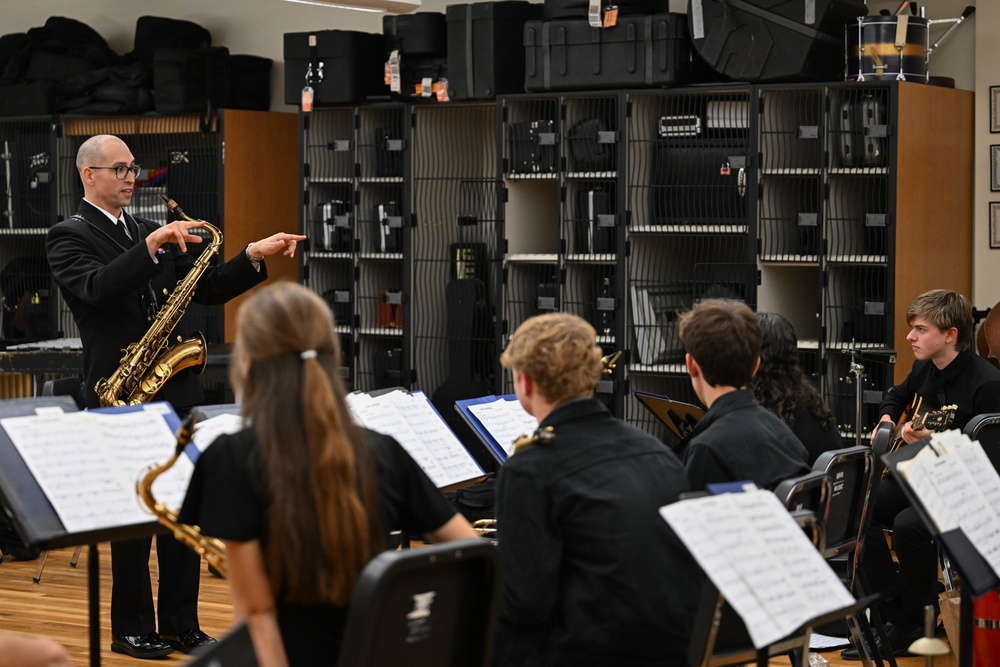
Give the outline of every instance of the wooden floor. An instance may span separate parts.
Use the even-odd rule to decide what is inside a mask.
[[[49,553],[40,583],[35,584],[32,580],[37,568],[37,561],[4,561],[0,567],[0,629],[50,637],[59,641],[67,647],[76,665],[89,666],[87,564],[87,549],[83,553],[77,568],[69,567],[73,549],[61,549]],[[231,623],[231,606],[226,582],[211,575],[203,566],[199,613],[203,630],[216,637],[224,633]],[[110,667],[134,667],[145,662],[110,652],[110,552],[106,543],[99,548],[101,576],[101,664]],[[834,667],[855,667],[862,663],[842,661],[838,650],[820,654]],[[925,663],[922,657],[897,658],[899,667],[922,667]],[[182,664],[187,656],[175,653],[153,664]],[[957,662],[952,654],[934,661],[937,667],[956,667]],[[788,665],[788,659],[774,659],[771,664],[777,666]]]

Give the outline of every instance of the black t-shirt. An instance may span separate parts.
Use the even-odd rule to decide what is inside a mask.
[[[266,477],[259,460],[256,434],[250,429],[231,435],[220,436],[198,459],[179,517],[181,522],[200,526],[204,535],[232,541],[268,540]],[[387,436],[364,430],[376,464],[381,499],[382,521],[386,532],[397,529],[416,533],[437,530],[455,515],[454,509],[397,441]],[[346,618],[346,608],[332,605],[306,605],[282,600],[279,592],[276,596],[277,617],[288,658],[292,667],[333,665],[336,659]]]
[[[781,482],[809,471],[808,452],[790,428],[774,414],[759,404],[749,389],[742,389],[719,396],[705,415],[695,426],[686,450],[685,463],[692,490],[704,490],[708,484],[745,481],[753,481],[757,487],[772,490]]]

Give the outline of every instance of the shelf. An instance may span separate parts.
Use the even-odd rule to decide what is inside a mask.
[[[390,176],[388,177],[363,177],[358,179],[359,184],[396,184],[401,185],[405,182],[402,176]]]
[[[564,256],[565,261],[583,264],[595,264],[614,265],[616,262],[616,254],[603,253],[605,254],[568,254]]]
[[[742,235],[748,233],[748,226],[744,224],[690,224],[668,225],[640,225],[628,227],[629,235],[642,234],[706,234],[729,235]]]
[[[650,365],[637,363],[630,363],[628,367],[630,373],[641,374],[687,374],[687,366],[683,363],[654,364]]]
[[[358,335],[389,337],[397,337],[402,338],[404,332],[402,328],[379,327],[362,327],[357,329]]]
[[[770,167],[761,170],[761,174],[765,176],[801,176],[818,175],[823,172],[819,167],[814,168],[810,167],[806,168],[787,168]]]
[[[559,254],[540,253],[536,254],[526,253],[521,254],[511,254],[504,257],[505,263],[512,264],[524,263],[533,264],[557,264],[559,259]]]
[[[404,257],[403,253],[384,253],[369,252],[365,253],[357,253],[358,260],[385,261],[402,261]]]
[[[790,254],[786,255],[778,254],[769,254],[759,256],[759,261],[763,264],[784,264],[808,266],[819,265],[819,255],[798,255]]]
[[[353,179],[349,177],[312,177],[307,179],[307,185],[328,184],[353,184]]]
[[[50,228],[46,227],[41,227],[39,228],[33,227],[31,228],[0,228],[0,236],[46,236]]]
[[[564,175],[566,179],[613,179],[617,178],[617,171],[574,171],[572,172],[566,172]]]
[[[504,177],[508,180],[558,180],[558,174],[553,172],[549,172],[533,174],[508,172]]]
[[[841,264],[861,264],[884,265],[888,264],[888,257],[884,255],[864,255],[848,254],[846,255],[830,255],[826,258],[828,263]]]
[[[865,167],[861,168],[839,167],[827,169],[827,175],[867,176],[866,175],[876,176],[887,175],[890,173],[888,167]]]

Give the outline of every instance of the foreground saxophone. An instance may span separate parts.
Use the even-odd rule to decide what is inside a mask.
[[[226,550],[222,541],[215,538],[209,538],[202,535],[198,527],[177,522],[177,513],[156,500],[152,492],[153,483],[159,476],[172,467],[192,439],[194,431],[195,420],[193,416],[185,420],[177,434],[177,445],[173,456],[163,464],[151,466],[137,483],[137,493],[145,505],[157,518],[159,522],[170,529],[176,539],[193,550],[208,561],[223,576],[227,576]]]
[[[95,388],[102,407],[142,404],[148,402],[174,374],[185,368],[196,366],[198,374],[204,370],[207,360],[207,346],[203,335],[199,331],[191,338],[168,348],[168,339],[192,299],[199,279],[220,247],[223,239],[219,229],[205,222],[202,227],[214,238],[200,255],[187,275],[179,281],[142,339],[126,348],[117,368],[110,378],[100,378]],[[177,205],[174,201],[160,195],[167,207],[185,220],[193,221]]]

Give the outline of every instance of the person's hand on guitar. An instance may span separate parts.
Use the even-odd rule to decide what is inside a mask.
[[[931,435],[933,431],[925,426],[921,420],[919,428],[913,428],[915,421],[906,421],[898,431],[897,437],[901,439],[903,443],[910,444]]]

